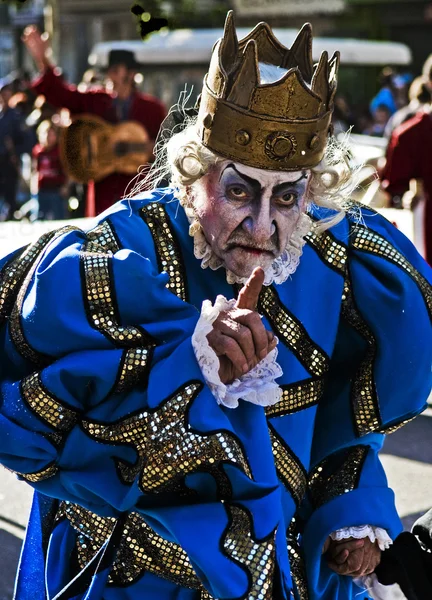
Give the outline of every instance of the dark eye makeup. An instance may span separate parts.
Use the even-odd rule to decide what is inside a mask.
[[[241,173],[237,170],[233,164],[229,164],[220,175],[219,182],[227,198],[232,201],[245,202],[259,198],[261,194],[262,190],[260,182]],[[307,176],[304,172],[301,177],[296,181],[290,182],[284,182],[275,186],[272,191],[272,199],[281,206],[286,207],[294,206],[304,192],[307,181]]]

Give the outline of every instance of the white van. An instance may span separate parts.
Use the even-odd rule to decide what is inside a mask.
[[[141,64],[144,77],[142,89],[157,96],[169,107],[176,102],[185,85],[194,86],[195,98],[201,89],[203,77],[207,70],[213,45],[223,34],[223,29],[182,29],[156,33],[145,41],[114,41],[98,43],[94,47],[89,57],[90,66],[97,68],[107,67],[109,52],[114,49],[123,49],[133,51],[137,61]],[[376,76],[383,65],[406,66],[411,63],[412,57],[409,47],[401,43],[342,38],[324,38],[316,37],[313,41],[313,60],[318,61],[322,51],[327,50],[330,56],[337,50],[341,52],[341,68],[339,78],[339,91],[348,93],[357,104],[358,96],[362,94],[367,102],[375,93]],[[278,39],[288,48],[292,45],[298,32],[296,29],[282,29],[274,28],[274,32]],[[237,28],[238,39],[245,37],[251,29]]]

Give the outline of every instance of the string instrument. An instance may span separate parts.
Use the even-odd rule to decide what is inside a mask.
[[[75,117],[70,125],[62,131],[60,142],[60,148],[63,165],[69,177],[79,183],[87,183],[92,180],[96,182],[115,172],[126,174],[135,175],[139,167],[147,163],[152,156],[153,145],[145,129],[139,122],[127,121],[117,124],[111,124],[94,115],[83,114]]]

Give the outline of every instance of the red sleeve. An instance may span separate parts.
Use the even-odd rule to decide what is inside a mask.
[[[79,92],[75,87],[65,83],[61,75],[53,68],[47,68],[43,74],[34,81],[31,87],[36,93],[45,96],[47,102],[58,108],[67,108],[73,114],[90,113],[105,118],[107,113],[111,107],[112,99],[110,95],[102,91]]]
[[[383,189],[390,193],[391,196],[400,195],[409,189],[409,184],[411,179],[420,177],[420,162],[417,157],[417,151],[421,149],[421,144],[419,144],[419,123],[416,119],[408,122],[395,130],[390,139],[386,155],[386,164],[381,175]]]
[[[142,123],[152,140],[155,140],[159,131],[161,124],[167,113],[165,106],[158,99],[148,95],[140,94],[136,99],[132,107],[130,115],[130,119]]]

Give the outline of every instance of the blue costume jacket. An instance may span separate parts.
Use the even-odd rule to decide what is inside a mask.
[[[0,461],[37,489],[17,580],[16,600],[42,599],[109,600],[289,599],[340,600],[368,597],[351,579],[331,572],[320,552],[328,534],[345,526],[370,524],[384,528],[394,537],[402,530],[378,455],[385,434],[423,410],[430,388],[431,342],[429,269],[406,238],[381,216],[363,207],[360,221],[349,216],[323,235],[310,234],[297,271],[285,284],[263,288],[258,306],[266,325],[279,337],[282,401],[266,409],[243,401],[235,410],[218,405],[205,383],[190,343],[203,300],[234,296],[238,291],[226,283],[224,270],[203,271],[194,254],[186,216],[169,188],[148,193],[144,199],[118,203],[86,232],[70,226],[43,236],[38,242],[0,261],[1,372]],[[313,208],[315,220],[329,215],[329,211]]]

